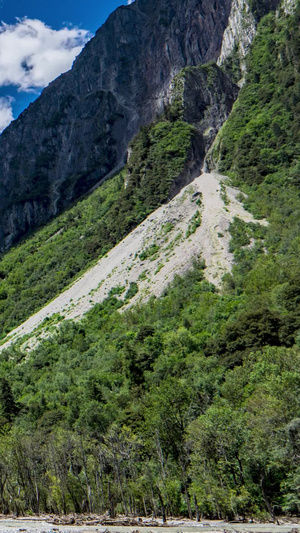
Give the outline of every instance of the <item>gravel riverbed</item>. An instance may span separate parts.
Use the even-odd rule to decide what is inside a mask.
[[[76,525],[54,525],[45,520],[34,518],[24,518],[10,519],[0,519],[0,533],[85,533],[88,531],[94,533],[161,533],[167,529],[168,533],[186,533],[194,532],[231,533],[292,533],[300,532],[300,528],[299,524],[289,522],[279,525],[271,523],[232,523],[214,520],[197,523],[196,521],[189,521],[173,520],[164,526],[160,526],[142,525],[137,528],[126,526],[114,526],[84,525],[80,526]]]

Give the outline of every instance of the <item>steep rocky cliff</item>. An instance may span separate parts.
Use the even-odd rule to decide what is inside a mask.
[[[256,32],[256,25],[254,16],[250,8],[249,3],[245,0],[233,0],[227,28],[224,33],[223,42],[221,52],[218,60],[218,64],[221,65],[225,63],[228,58],[234,54],[237,55],[240,64],[241,74],[245,71],[245,58],[248,52]]]
[[[39,99],[4,131],[0,139],[0,252],[7,249],[29,231],[43,224],[60,212],[76,199],[122,167],[126,158],[128,143],[142,126],[152,121],[170,106],[174,97],[174,79],[181,69],[216,61],[222,64],[239,49],[239,57],[244,57],[255,33],[255,23],[265,12],[278,6],[279,0],[137,0],[130,5],[117,8],[74,62],[72,70],[62,75],[45,89]],[[192,148],[191,159],[181,182],[176,182],[171,193],[175,192],[191,178],[196,167],[202,164],[204,155],[222,124],[227,117],[237,93],[236,88],[219,72],[213,83],[201,73],[194,73],[185,78],[184,101],[188,103],[183,119],[196,125],[199,132],[199,145]],[[287,10],[294,0],[286,0]]]
[[[128,142],[137,132],[141,125],[153,120],[164,108],[168,101],[171,80],[183,67],[207,62],[218,58],[231,7],[231,0],[151,0],[137,0],[133,4],[116,10],[88,44],[75,62],[72,70],[61,76],[46,88],[39,99],[33,104],[3,133],[0,139],[0,250],[7,248],[28,230],[44,223],[125,161]]]
[[[230,79],[215,63],[194,67],[188,67],[179,72],[173,79],[170,88],[168,116],[173,114],[184,121],[194,126],[195,130],[190,156],[182,172],[173,182],[169,191],[169,199],[176,194],[195,177],[199,175],[199,171],[202,167],[207,153],[221,127],[227,119],[240,90]]]

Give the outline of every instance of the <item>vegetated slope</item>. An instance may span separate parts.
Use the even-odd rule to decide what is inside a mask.
[[[95,260],[103,255],[123,238],[151,212],[175,194],[199,172],[206,152],[220,127],[229,114],[237,94],[237,88],[215,64],[185,69],[175,77],[170,95],[170,105],[160,119],[142,129],[130,146],[130,158],[124,172],[102,185],[98,190],[4,256],[0,263],[0,324],[2,337],[44,305],[61,291]]]
[[[259,216],[267,217],[270,223],[266,236],[267,255],[260,256],[254,261],[249,259],[247,250],[237,251],[238,265],[235,272],[234,281],[237,290],[252,293],[254,298],[284,310],[290,315],[291,327],[298,329],[300,325],[297,300],[300,270],[299,259],[299,210],[300,206],[299,187],[299,157],[300,151],[299,118],[300,107],[299,46],[300,34],[298,25],[300,13],[299,7],[294,16],[277,18],[270,14],[263,20],[248,62],[247,82],[241,93],[230,118],[217,140],[213,154],[214,163],[222,172],[229,173],[234,179],[234,183],[245,191],[249,195],[246,203],[252,212]]]
[[[60,212],[112,171],[120,170],[125,161],[129,142],[142,126],[149,123],[162,113],[168,102],[171,80],[183,67],[206,63],[217,59],[222,43],[223,33],[226,27],[232,0],[184,0],[137,0],[130,5],[118,8],[90,41],[76,60],[72,69],[50,84],[36,101],[15,121],[4,131],[0,138],[0,251],[7,249],[23,235],[43,224]]]
[[[251,246],[252,228],[240,221],[232,223],[232,246],[237,262],[232,275],[227,277],[222,294],[203,279],[203,264],[176,280],[162,296],[123,313],[116,312],[122,303],[113,296],[95,306],[80,323],[66,322],[53,335],[25,354],[13,346],[0,355],[2,430],[0,456],[2,477],[1,504],[4,511],[24,512],[45,510],[59,512],[84,511],[150,513],[165,515],[242,516],[273,517],[279,513],[299,514],[300,361],[298,308],[299,292],[299,190],[297,180],[298,141],[296,128],[298,112],[299,11],[295,16],[285,19],[272,16],[262,20],[249,63],[249,74],[234,111],[221,134],[219,148],[214,154],[214,161],[231,173],[249,195],[248,203],[259,215],[268,215],[270,222],[263,241]],[[278,162],[275,169],[272,165],[272,157]]]
[[[65,322],[57,332],[26,354],[15,348],[0,355],[1,385],[2,431],[0,450],[1,467],[7,474],[2,487],[2,508],[10,511],[87,512],[128,512],[174,515],[202,514],[207,517],[253,515],[267,518],[267,509],[273,514],[275,500],[277,512],[297,512],[297,450],[299,401],[299,349],[286,347],[285,330],[287,318],[278,312],[251,306],[248,297],[231,293],[219,296],[212,285],[203,281],[202,268],[198,266],[183,278],[177,278],[162,298],[121,314],[115,311],[122,304],[113,296],[94,308],[81,323]],[[239,357],[239,366],[231,365],[232,356]]]
[[[244,228],[245,246],[254,246],[257,240],[262,246],[264,233],[261,223],[253,223],[253,216],[244,210],[242,205],[237,199],[238,191],[226,186],[226,177],[215,174],[202,174],[176,196],[172,201],[156,210],[141,224],[68,289],[11,333],[0,349],[1,351],[21,337],[35,333],[29,343],[25,343],[22,349],[28,350],[38,337],[42,338],[51,331],[53,320],[57,325],[64,319],[80,318],[97,303],[101,303],[109,296],[115,295],[128,306],[146,301],[152,296],[160,296],[176,275],[184,273],[191,268],[196,260],[201,258],[205,263],[204,277],[210,282],[220,288],[223,275],[231,271],[234,255],[229,251],[230,225],[252,222],[247,228],[253,238],[251,242]],[[46,319],[45,325],[37,332],[33,331]]]

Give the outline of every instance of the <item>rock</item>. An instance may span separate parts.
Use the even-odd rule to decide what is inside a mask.
[[[136,0],[132,5],[119,7],[98,31],[75,61],[72,70],[62,75],[48,86],[36,101],[15,121],[5,130],[0,138],[0,250],[7,249],[23,235],[32,229],[43,224],[65,208],[73,201],[111,173],[120,168],[125,161],[128,143],[138,131],[141,125],[148,123],[164,110],[169,98],[171,79],[184,67],[217,60],[220,50],[231,7],[231,0],[151,0]]]
[[[202,168],[206,154],[213,142],[219,130],[230,114],[233,104],[238,95],[239,89],[215,63],[210,65],[191,67],[182,71],[179,75],[182,79],[181,91],[182,107],[182,119],[194,126],[197,131],[197,134],[193,142],[192,149],[189,159],[182,173],[173,184],[170,193],[170,198],[174,197],[180,190],[199,174],[199,169]],[[169,100],[172,102],[172,92]]]
[[[255,32],[254,20],[259,14],[251,14],[244,0],[136,0],[132,4],[119,7],[108,19],[75,60],[72,70],[62,75],[50,84],[27,110],[2,133],[0,140],[0,252],[9,248],[24,235],[53,218],[78,198],[121,169],[127,157],[128,143],[142,126],[152,121],[180,96],[183,107],[182,118],[195,126],[198,133],[194,140],[189,159],[183,172],[172,186],[170,196],[174,195],[195,176],[202,164],[205,154],[230,111],[237,94],[237,88],[215,64],[200,69],[195,66],[214,61],[224,62],[238,43],[242,57],[246,54]],[[280,0],[268,0],[264,5],[264,12],[277,6]],[[285,0],[285,8],[290,10],[294,0]]]
[[[244,60],[249,50],[256,32],[256,25],[254,16],[249,6],[248,0],[233,0],[228,25],[224,33],[222,47],[220,55],[218,59],[218,64],[221,65],[237,50],[239,57],[241,69],[244,73],[246,66]]]

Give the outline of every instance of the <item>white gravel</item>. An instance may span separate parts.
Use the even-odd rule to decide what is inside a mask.
[[[227,177],[214,173],[203,173],[188,186],[183,189],[172,201],[156,210],[139,226],[71,286],[46,306],[13,331],[8,337],[6,342],[0,347],[0,352],[22,336],[30,334],[47,318],[59,313],[65,319],[79,319],[95,304],[104,300],[111,289],[120,286],[125,287],[122,298],[133,281],[138,284],[138,292],[130,301],[130,305],[147,300],[152,293],[158,297],[177,274],[182,274],[192,266],[194,259],[203,258],[206,264],[205,277],[217,286],[221,285],[222,276],[231,270],[233,263],[233,257],[229,250],[230,236],[227,229],[235,216],[247,222],[254,222],[253,217],[237,199],[239,191],[226,185]],[[187,232],[193,223],[193,217],[197,216],[197,210],[201,218],[201,225],[187,238]],[[157,246],[157,252],[144,260],[142,252],[148,251],[151,245]],[[37,337],[46,333],[40,330],[26,345],[27,350],[34,346]]]
[[[201,522],[182,520],[183,521],[175,520],[167,523],[169,527],[159,527],[150,525],[147,527],[139,526],[138,531],[135,527],[112,526],[70,526],[52,525],[42,520],[28,518],[24,519],[0,519],[0,533],[84,533],[88,531],[92,533],[103,533],[107,532],[116,533],[133,533],[137,531],[143,533],[162,533],[167,531],[169,533],[188,533],[192,530],[198,533],[210,532],[213,533],[238,533],[289,533],[294,528],[300,532],[299,525],[291,522],[280,525],[269,523],[260,524],[258,523],[231,523],[215,520],[210,520]]]

